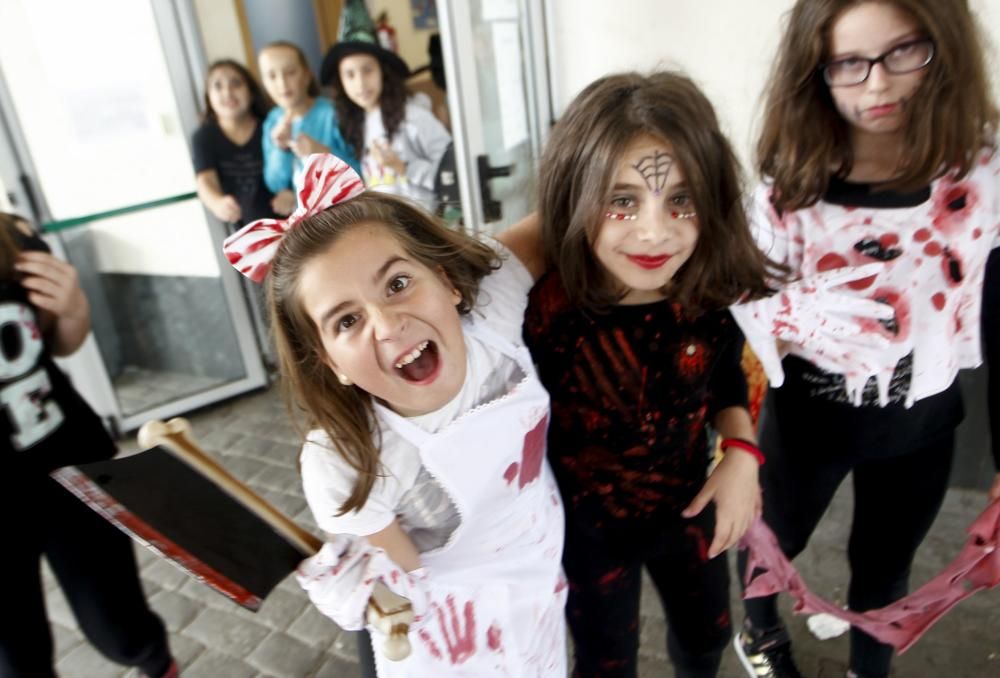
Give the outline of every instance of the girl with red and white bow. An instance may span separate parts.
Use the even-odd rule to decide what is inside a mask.
[[[318,525],[331,537],[319,554],[300,565],[299,580],[319,609],[346,629],[360,629],[374,584],[379,580],[412,601],[416,620],[411,637],[412,655],[396,664],[376,656],[379,676],[565,676],[565,584],[560,567],[563,538],[563,508],[544,453],[550,403],[519,335],[532,275],[499,244],[487,245],[444,227],[404,200],[364,190],[360,177],[333,155],[307,158],[298,209],[286,221],[264,220],[252,223],[226,240],[225,251],[235,267],[254,281],[265,281],[282,372],[295,405],[306,414],[311,429],[300,456],[304,490]]]

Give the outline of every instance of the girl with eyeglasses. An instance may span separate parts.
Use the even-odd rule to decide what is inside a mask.
[[[846,602],[854,612],[884,607],[906,595],[911,562],[939,509],[948,485],[957,427],[965,414],[956,374],[981,363],[980,319],[987,257],[1000,243],[1000,156],[997,152],[998,111],[990,93],[981,37],[966,0],[798,0],[791,12],[767,92],[756,162],[765,179],[753,196],[751,216],[762,250],[772,259],[786,264],[804,282],[864,270],[851,282],[831,288],[842,301],[846,295],[885,304],[888,312],[883,319],[847,318],[861,331],[834,331],[797,341],[795,333],[775,332],[777,315],[789,327],[800,319],[781,302],[783,294],[734,309],[734,315],[768,372],[771,387],[759,441],[769,463],[761,469],[765,519],[789,558],[801,552],[846,474],[854,473],[854,518],[847,552],[852,574]],[[734,643],[741,663],[751,676],[799,676],[773,596],[746,600],[747,618]],[[849,676],[888,676],[893,649],[852,628]],[[1000,499],[1000,473],[989,491],[990,500]],[[1000,447],[994,439],[993,457],[1000,469]]]

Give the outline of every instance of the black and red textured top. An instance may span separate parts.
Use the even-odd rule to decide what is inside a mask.
[[[747,384],[740,362],[744,339],[728,310],[710,311],[691,318],[670,300],[640,305],[618,305],[599,315],[571,306],[558,273],[549,273],[540,279],[530,293],[524,335],[553,404],[548,440],[548,455],[562,492],[567,513],[591,522],[594,527],[647,523],[678,514],[704,485],[710,453],[706,428],[716,413],[730,406],[747,406]]]

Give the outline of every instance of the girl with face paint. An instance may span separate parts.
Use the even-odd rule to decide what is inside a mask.
[[[754,193],[751,217],[761,249],[806,282],[830,275],[855,276],[836,291],[857,301],[876,301],[888,309],[884,318],[859,319],[860,335],[801,341],[773,332],[777,306],[766,299],[734,309],[734,314],[766,368],[772,385],[759,435],[769,462],[761,475],[765,518],[788,558],[801,552],[844,477],[854,474],[855,510],[848,553],[852,575],[847,600],[853,612],[884,607],[907,594],[909,567],[946,494],[956,431],[964,413],[956,374],[981,363],[980,318],[987,256],[1000,242],[1000,156],[996,153],[997,109],[990,95],[981,40],[966,0],[799,0],[792,10],[766,96],[764,121],[757,148],[758,168],[765,180]],[[735,644],[742,663],[752,676],[798,676],[773,596],[746,600],[747,620]],[[893,649],[856,628],[851,631],[850,676],[888,676]],[[990,499],[1000,498],[1000,474],[990,489]],[[782,321],[793,326],[803,317],[787,312]],[[994,459],[1000,468],[1000,445],[994,432]]]
[[[676,676],[714,676],[731,635],[726,550],[737,542],[759,511],[758,466],[762,462],[747,406],[747,386],[740,364],[744,339],[726,307],[741,299],[768,295],[768,263],[755,246],[743,212],[737,163],[706,98],[687,77],[664,71],[650,75],[626,74],[604,77],[581,91],[554,128],[540,167],[539,215],[500,235],[540,277],[530,295],[524,334],[553,402],[548,452],[567,510],[567,535],[563,562],[570,585],[566,614],[574,638],[575,676],[636,676],[641,573],[648,570],[669,619],[667,648]],[[726,454],[710,473],[709,426],[720,434]]]

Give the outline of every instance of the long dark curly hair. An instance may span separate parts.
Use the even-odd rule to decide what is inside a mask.
[[[388,139],[392,139],[398,130],[404,119],[406,102],[412,94],[405,84],[404,78],[395,70],[387,67],[381,59],[376,58],[382,73],[382,90],[379,103],[381,109],[383,124]],[[364,155],[364,133],[365,111],[351,100],[346,94],[341,79],[338,65],[332,80],[328,83],[332,90],[342,136],[359,159]]]

